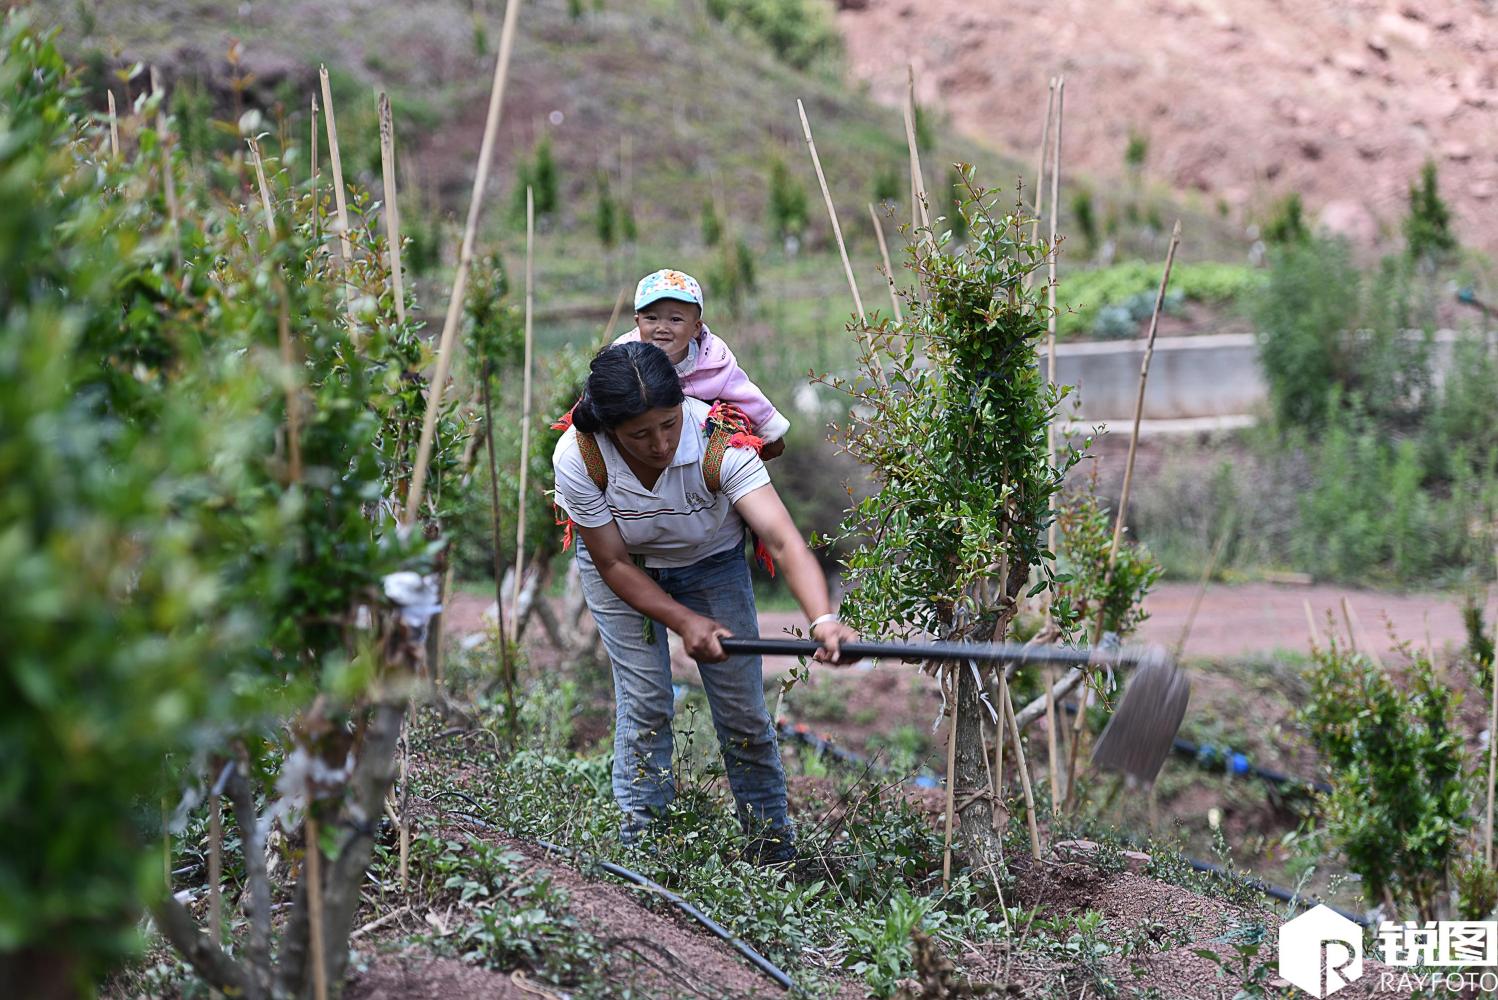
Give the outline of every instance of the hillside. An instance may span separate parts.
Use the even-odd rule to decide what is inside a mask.
[[[1140,5],[1093,0],[856,0],[843,0],[839,17],[854,73],[885,103],[898,102],[904,90],[906,59],[916,65],[920,96],[944,109],[963,133],[1033,157],[1050,72],[1066,74],[1066,167],[1118,183],[1126,181],[1125,151],[1133,134],[1148,141],[1144,177],[1225,205],[1241,222],[1260,220],[1275,199],[1299,191],[1324,226],[1366,244],[1396,237],[1408,186],[1428,157],[1437,163],[1463,239],[1489,252],[1498,249],[1498,225],[1489,209],[1498,193],[1498,136],[1487,125],[1498,102],[1498,35],[1486,5],[1444,0],[1397,4],[1373,0],[1332,0],[1308,4],[1246,0],[1158,0]],[[897,59],[889,52],[894,38],[901,39]]]

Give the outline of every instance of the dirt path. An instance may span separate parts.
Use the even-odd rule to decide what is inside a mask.
[[[1395,648],[1388,628],[1401,640],[1424,646],[1427,631],[1436,650],[1465,644],[1460,595],[1453,593],[1393,593],[1320,585],[1304,586],[1262,583],[1209,586],[1194,620],[1184,651],[1186,658],[1227,658],[1307,650],[1308,627],[1305,606],[1310,605],[1320,632],[1326,633],[1328,613],[1334,616],[1339,631],[1346,632],[1341,603],[1345,599],[1359,627],[1359,642],[1384,653]],[[1195,584],[1170,582],[1160,584],[1144,603],[1150,616],[1138,633],[1141,641],[1173,646],[1180,638],[1198,589]],[[451,603],[447,627],[459,635],[478,629],[482,611],[492,600],[459,593]],[[786,628],[806,624],[798,613],[767,611],[760,614],[762,636],[783,636]],[[766,673],[778,673],[794,663],[793,659],[766,657]],[[1495,618],[1495,601],[1489,600],[1488,621]]]

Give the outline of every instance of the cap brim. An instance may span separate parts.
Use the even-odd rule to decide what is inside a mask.
[[[643,301],[636,301],[634,308],[638,311],[653,303],[667,299],[685,302],[696,305],[701,309],[702,304],[686,290],[668,289],[652,295]]]

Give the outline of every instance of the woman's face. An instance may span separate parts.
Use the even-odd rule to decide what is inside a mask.
[[[649,468],[663,470],[671,464],[681,439],[683,415],[682,406],[656,408],[620,424],[612,432],[612,437],[617,446],[630,457]]]

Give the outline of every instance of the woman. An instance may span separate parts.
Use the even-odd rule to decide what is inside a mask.
[[[557,502],[578,530],[577,558],[584,591],[612,664],[617,701],[613,793],[623,813],[621,839],[632,844],[675,795],[671,774],[674,703],[665,628],[680,634],[686,652],[698,661],[739,816],[756,859],[773,863],[794,857],[794,830],[787,816],[786,785],[775,730],[765,706],[760,657],[725,655],[719,637],[758,634],[757,613],[744,550],[746,524],[767,548],[811,624],[811,635],[823,645],[816,659],[837,663],[839,645],[857,638],[830,610],[826,580],[779,498],[758,455],[750,448],[729,448],[723,456],[717,491],[709,490],[704,473],[706,403],[686,397],[668,356],[653,344],[633,342],[608,346],[594,358],[584,392],[553,455]]]

